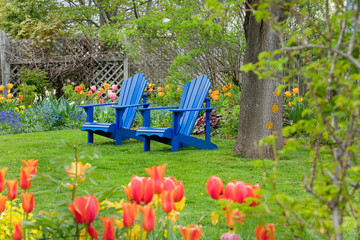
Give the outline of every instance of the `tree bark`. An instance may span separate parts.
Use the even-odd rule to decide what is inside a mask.
[[[252,72],[243,73],[243,83],[241,87],[241,97],[239,121],[239,127],[237,139],[233,149],[233,153],[237,153],[247,158],[260,158],[262,152],[262,157],[268,159],[273,158],[273,154],[272,146],[266,146],[261,149],[258,145],[259,141],[265,137],[270,135],[274,132],[277,132],[276,148],[281,149],[283,144],[282,129],[282,94],[275,96],[274,92],[280,83],[272,79],[259,79],[257,75]],[[258,22],[250,11],[248,4],[252,5],[259,2],[259,0],[248,0],[246,4],[247,11],[244,24],[245,35],[247,44],[244,59],[244,64],[251,63],[256,63],[258,60],[258,55],[262,52],[275,50],[279,48],[279,38],[276,33],[272,30],[272,26],[267,22],[262,21]],[[277,17],[281,20],[285,19],[285,15],[283,11],[279,9],[271,8],[272,17]],[[278,109],[275,113],[272,111],[274,105],[277,105]],[[272,123],[272,128],[270,129],[266,126]]]

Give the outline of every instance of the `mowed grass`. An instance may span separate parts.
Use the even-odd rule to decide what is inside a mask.
[[[93,166],[98,166],[93,172],[104,175],[108,178],[97,178],[98,185],[94,186],[87,180],[79,186],[79,195],[85,194],[85,190],[94,193],[101,192],[116,186],[127,185],[133,175],[147,176],[144,168],[167,163],[166,176],[173,176],[184,183],[186,200],[186,205],[178,220],[178,224],[185,225],[190,223],[203,225],[204,239],[216,239],[217,227],[212,226],[210,217],[206,217],[199,224],[199,220],[203,215],[208,215],[216,209],[216,204],[208,195],[205,188],[207,179],[212,175],[216,175],[223,179],[224,183],[234,180],[241,180],[247,183],[262,185],[263,175],[262,169],[253,167],[253,160],[244,158],[232,153],[232,147],[236,141],[218,138],[213,138],[212,141],[220,148],[216,150],[199,150],[191,147],[183,149],[172,154],[171,147],[157,142],[152,142],[151,152],[143,152],[143,146],[142,142],[132,140],[123,142],[122,146],[115,146],[114,141],[95,135],[94,144],[87,144],[87,133],[76,130],[33,133],[0,136],[0,168],[9,167],[6,177],[8,179],[18,179],[20,171],[21,160],[34,159],[39,159],[38,173],[47,174],[57,179],[66,179],[67,175],[64,169],[57,170],[57,166],[52,165],[51,161],[57,158],[65,158],[73,155],[72,151],[61,144],[62,139],[69,142],[74,141],[80,135],[79,151],[91,152],[96,151],[100,157],[89,162]],[[278,190],[300,199],[306,196],[300,185],[304,172],[310,169],[311,165],[308,161],[308,151],[299,149],[297,153],[288,156],[279,162],[279,168],[280,176],[278,180]],[[46,182],[34,182],[31,187],[31,192],[35,193],[36,207],[35,211],[57,209],[57,205],[65,196],[61,193],[56,191],[52,185]],[[242,231],[242,238],[247,239],[254,239],[254,229],[257,223],[257,219],[247,218]],[[276,225],[277,238],[282,239],[284,232],[280,225]],[[126,195],[121,191],[110,200],[118,201]],[[266,218],[267,222],[277,223],[276,216]],[[224,222],[222,232],[228,232]]]

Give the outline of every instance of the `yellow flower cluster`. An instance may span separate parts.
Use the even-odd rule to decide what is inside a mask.
[[[228,85],[224,86],[221,88],[221,92],[225,94],[223,95],[228,98],[232,97],[230,92],[225,92],[231,89],[232,88],[232,84],[230,82]],[[220,91],[218,90],[213,91],[213,90],[210,89],[209,92],[211,95],[210,97],[214,100],[216,101],[219,100]]]
[[[12,239],[12,233],[10,227],[12,226],[12,222],[20,222],[24,220],[25,215],[21,206],[19,200],[21,199],[17,198],[12,201],[12,214],[10,214],[11,205],[11,201],[7,201],[6,204],[5,211],[1,214],[0,219],[1,217],[0,226],[0,240],[5,240]],[[43,235],[38,231],[33,229],[30,230],[31,235],[35,237],[35,239],[39,238]],[[28,221],[34,222],[33,221],[32,219],[33,216],[30,212],[28,215]]]

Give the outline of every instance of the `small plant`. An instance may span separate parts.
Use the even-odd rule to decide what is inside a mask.
[[[202,116],[197,119],[193,132],[194,134],[198,134],[205,133],[206,127],[206,114],[205,112]],[[220,120],[222,119],[222,115],[218,114],[215,113],[215,110],[213,110],[210,115],[210,128],[213,129],[217,129],[219,126],[220,128]]]
[[[35,91],[39,94],[43,96],[45,93],[46,88],[45,88],[49,83],[48,79],[47,78],[47,72],[41,70],[36,68],[37,69],[29,70],[31,69],[26,69],[22,70],[20,74],[19,74],[21,81],[30,87],[31,86],[35,86]]]

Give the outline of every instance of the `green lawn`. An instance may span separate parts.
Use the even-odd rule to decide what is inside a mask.
[[[218,145],[219,150],[200,150],[193,148],[182,149],[178,152],[172,154],[170,146],[152,142],[151,152],[144,153],[142,143],[137,141],[126,141],[120,146],[115,146],[114,141],[95,135],[95,144],[87,144],[87,133],[77,130],[10,135],[0,136],[0,168],[9,167],[7,179],[19,178],[21,160],[33,159],[39,159],[38,172],[51,175],[55,178],[67,177],[65,170],[59,170],[49,162],[56,158],[64,158],[74,155],[70,150],[61,146],[61,139],[72,142],[80,133],[80,151],[97,151],[101,157],[89,162],[94,166],[98,166],[93,172],[105,175],[109,179],[98,179],[98,185],[91,188],[91,192],[103,191],[117,185],[127,185],[134,174],[141,176],[148,176],[143,168],[168,163],[165,176],[172,176],[184,182],[185,192],[187,203],[179,218],[178,223],[183,225],[192,223],[197,224],[199,219],[215,210],[217,204],[207,195],[205,186],[208,178],[212,175],[216,175],[222,178],[225,183],[232,180],[239,180],[253,184],[262,182],[262,170],[253,166],[253,160],[243,158],[231,153],[234,141],[214,137],[212,141]],[[305,193],[300,186],[304,171],[311,167],[309,162],[305,161],[308,155],[306,150],[298,150],[300,151],[280,161],[279,166],[280,175],[278,189],[292,196],[303,198]],[[31,192],[35,193],[36,211],[54,209],[62,195],[46,184],[38,184],[34,182],[31,188]],[[206,218],[201,221],[205,235],[204,239],[215,239],[216,228],[212,226],[210,218]],[[256,219],[247,218],[242,235],[246,239],[254,239],[254,229],[256,225]],[[282,231],[281,226],[277,226],[277,238],[281,239]],[[126,195],[121,191],[113,200],[119,200]],[[91,185],[89,181],[80,187],[84,190]],[[276,217],[270,217],[267,221],[277,223]],[[224,227],[223,232],[228,231]]]

